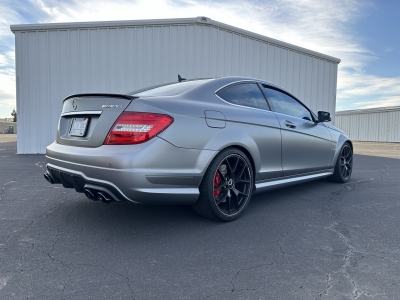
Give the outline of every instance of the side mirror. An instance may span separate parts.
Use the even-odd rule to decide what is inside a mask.
[[[318,123],[323,122],[327,122],[331,121],[330,113],[328,112],[322,111],[318,111]]]

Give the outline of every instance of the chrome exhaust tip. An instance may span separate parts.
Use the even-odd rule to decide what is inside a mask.
[[[54,180],[47,174],[49,173],[47,173],[43,174],[43,175],[46,180],[47,181],[52,184],[54,184]]]
[[[92,200],[96,200],[93,194],[90,190],[86,189],[84,191],[85,196],[89,199]]]

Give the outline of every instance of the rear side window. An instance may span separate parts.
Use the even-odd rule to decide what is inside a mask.
[[[225,88],[218,92],[217,95],[224,100],[230,103],[243,106],[265,110],[269,110],[268,105],[260,89],[256,83],[242,83],[240,84],[236,84]]]
[[[176,83],[160,86],[153,88],[140,92],[132,94],[132,96],[154,97],[157,96],[174,96],[183,93],[204,83],[211,80],[212,79],[207,79],[203,80],[199,80],[187,81]]]

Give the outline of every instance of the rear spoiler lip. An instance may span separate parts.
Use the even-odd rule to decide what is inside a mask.
[[[80,97],[100,97],[119,98],[123,98],[129,100],[133,100],[139,98],[138,96],[133,96],[125,94],[118,94],[100,93],[86,93],[82,94],[74,94],[66,97],[63,101],[63,102],[71,98]]]

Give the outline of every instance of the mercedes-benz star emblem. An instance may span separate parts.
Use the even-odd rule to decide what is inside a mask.
[[[75,100],[73,100],[72,105],[73,109],[76,110],[77,108],[77,104]]]
[[[228,188],[231,189],[235,186],[234,185],[233,179],[229,179],[228,183],[226,184],[228,184]]]

